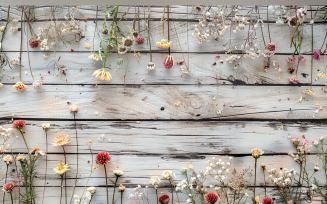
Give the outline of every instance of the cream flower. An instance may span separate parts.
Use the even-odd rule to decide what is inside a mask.
[[[42,82],[38,80],[36,80],[35,82],[34,80],[33,87],[35,89],[41,86],[42,84]]]
[[[193,165],[190,164],[189,166],[190,167],[188,168],[193,170],[194,166],[193,168]]]
[[[11,156],[10,155],[6,155],[8,156],[5,156],[3,160],[4,160],[4,161],[7,165],[12,164],[13,160]]]
[[[161,179],[160,181],[159,177],[155,176],[152,176],[149,182],[154,186],[156,187],[160,185]]]
[[[0,81],[0,88],[4,86],[3,85]]]
[[[99,55],[95,54],[93,54],[88,57],[88,58],[96,61],[99,61],[100,59]]]
[[[172,171],[167,170],[163,172],[162,175],[163,178],[168,180],[171,179],[172,175]]]
[[[50,127],[50,124],[42,124],[42,127],[44,131],[48,131]]]
[[[17,161],[25,161],[26,160],[26,156],[25,158],[24,156],[19,154],[16,158]]]
[[[114,170],[113,172],[115,175],[119,177],[123,175],[123,171],[119,170]]]
[[[253,157],[255,158],[259,158],[264,152],[262,150],[257,148],[253,148],[251,151]]]
[[[112,77],[110,73],[106,70],[104,69],[106,68],[101,68],[103,69],[99,69],[95,71],[94,72],[92,76],[96,76],[98,78],[102,80],[104,80],[108,81],[112,79]]]
[[[89,193],[90,192],[92,194],[94,194],[96,190],[96,188],[94,187],[90,187],[87,189]]]
[[[60,163],[60,162],[59,160],[58,165],[55,169],[54,167],[54,172],[59,175],[63,175],[65,173],[70,170],[68,165],[64,163]]]
[[[77,112],[78,108],[77,105],[73,105],[70,107],[70,111],[73,112]]]

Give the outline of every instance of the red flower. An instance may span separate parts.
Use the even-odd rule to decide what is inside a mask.
[[[216,203],[218,199],[218,195],[216,193],[212,192],[211,192],[206,195],[206,199],[208,203],[208,204],[212,204]]]
[[[269,197],[264,197],[262,201],[262,204],[272,204],[275,202]]]
[[[39,43],[39,40],[37,40],[32,38],[29,40],[29,44],[31,48],[35,48],[38,47]]]
[[[9,182],[11,183],[7,183],[3,185],[3,190],[2,188],[3,191],[8,193],[12,192],[13,189],[15,185],[14,186],[14,182]]]
[[[143,44],[144,42],[144,37],[142,35],[138,35],[136,39],[135,38],[135,42],[139,44]]]
[[[109,163],[109,162],[111,158],[111,157],[108,152],[101,152],[99,153],[98,153],[95,159],[96,163],[96,164],[100,165],[104,165],[108,163]]]
[[[12,125],[13,128],[20,129],[24,126],[25,126],[25,121],[23,120],[16,120],[18,121],[14,121]]]
[[[168,69],[169,69],[174,65],[174,61],[172,56],[170,55],[169,55],[165,57],[164,62],[164,67]]]
[[[169,196],[165,194],[166,195],[161,195],[163,196],[159,197],[159,200],[160,204],[168,204],[170,200]]]
[[[294,67],[293,69],[292,67],[288,69],[289,73],[292,74],[293,74],[294,70],[295,72]]]

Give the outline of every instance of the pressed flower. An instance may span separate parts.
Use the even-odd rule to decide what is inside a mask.
[[[170,200],[169,195],[166,194],[159,197],[159,203],[162,204],[168,204]]]
[[[264,197],[262,201],[262,204],[272,204],[275,202],[271,199],[273,198],[268,197]]]
[[[299,82],[299,78],[295,76],[291,76],[293,77],[288,78],[288,81],[293,84],[298,84]]]
[[[139,44],[143,44],[144,42],[144,37],[143,36],[139,34],[136,38],[135,41],[135,42]]]
[[[37,80],[33,82],[33,88],[35,89],[41,86],[42,84],[42,82],[38,80]]]
[[[119,57],[118,57],[116,61],[117,64],[120,65],[124,63],[124,59]]]
[[[9,182],[11,183],[7,183],[3,185],[3,189],[2,189],[4,192],[11,193],[15,186],[14,182]]]
[[[53,147],[54,146],[63,146],[68,144],[72,141],[70,141],[70,137],[67,135],[61,135],[57,136],[53,139],[51,143]]]
[[[109,163],[109,162],[111,158],[111,157],[108,152],[101,152],[97,154],[95,159],[96,163],[96,164],[101,165],[101,166],[106,164]]]
[[[117,49],[118,53],[122,55],[127,53],[128,49],[127,47],[123,45],[119,45]]]
[[[253,157],[255,158],[259,158],[264,152],[262,150],[257,148],[253,148],[251,151]]]
[[[25,89],[26,89],[26,87],[23,83],[19,81],[20,82],[18,82],[14,85],[13,86],[17,91],[21,91]]]
[[[42,127],[44,131],[48,131],[50,127],[50,124],[42,124]]]
[[[171,179],[172,175],[172,171],[166,170],[162,173],[162,176],[163,178],[168,180]]]
[[[174,61],[172,56],[171,55],[167,55],[164,60],[164,67],[168,69],[169,69],[174,65]]]
[[[7,165],[12,164],[13,160],[11,156],[10,155],[6,155],[8,156],[5,156],[3,160],[4,160],[4,161]]]
[[[114,170],[113,172],[115,175],[119,177],[123,175],[123,171],[119,170]]]
[[[96,76],[98,78],[102,80],[104,80],[108,81],[112,79],[112,77],[110,73],[104,68],[94,71],[93,75],[91,76]]]
[[[149,62],[147,66],[147,70],[154,70],[155,68],[155,64],[153,62]]]
[[[27,158],[22,155],[18,155],[16,158],[17,161],[25,161],[26,159]]]
[[[100,56],[96,54],[93,54],[88,57],[88,58],[93,60],[98,61],[100,60]]]
[[[134,41],[134,40],[129,37],[125,38],[123,36],[122,41],[124,46],[127,47],[131,47],[133,45]]]
[[[208,204],[212,204],[216,203],[218,199],[218,195],[217,194],[213,192],[209,192],[206,196],[206,201],[207,199]]]
[[[125,190],[125,185],[124,187],[121,183],[118,189],[118,192],[124,192]]]
[[[169,41],[165,39],[163,39],[159,42],[156,42],[156,45],[161,48],[168,48],[172,45],[172,41],[167,42]]]
[[[55,169],[54,167],[54,172],[59,175],[63,175],[65,173],[70,170],[68,165],[64,163],[60,163],[60,162],[59,160],[58,165]]]
[[[73,112],[77,112],[78,108],[78,106],[77,105],[74,105],[70,106],[70,111]]]
[[[31,48],[34,48],[38,47],[39,43],[39,40],[31,38],[29,41],[29,44]]]
[[[16,120],[18,121],[14,121],[12,125],[12,127],[16,129],[20,129],[25,126],[25,121],[23,120]]]
[[[318,50],[314,50],[313,53],[313,59],[315,59],[319,61],[320,59],[320,51]]]

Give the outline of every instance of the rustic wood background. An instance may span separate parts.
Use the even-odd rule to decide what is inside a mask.
[[[295,150],[286,136],[300,136],[304,134],[310,141],[326,135],[326,110],[315,113],[317,102],[326,109],[326,95],[321,89],[327,81],[326,79],[313,80],[314,96],[304,95],[301,103],[295,103],[302,95],[301,90],[309,87],[311,78],[311,26],[307,21],[304,26],[304,41],[301,52],[308,58],[299,68],[300,85],[290,85],[287,79],[291,76],[287,70],[291,65],[284,59],[294,51],[289,47],[292,30],[287,25],[279,26],[275,24],[273,15],[269,16],[272,41],[277,43],[278,51],[271,59],[270,67],[264,72],[265,59],[243,59],[241,66],[237,69],[225,62],[222,64],[214,57],[218,55],[225,60],[223,46],[228,41],[228,37],[199,45],[191,35],[199,17],[190,15],[191,6],[171,6],[171,22],[170,31],[173,44],[171,49],[176,63],[183,60],[173,23],[175,24],[184,55],[187,59],[187,25],[188,23],[190,70],[193,75],[181,75],[178,64],[168,71],[162,64],[167,51],[153,45],[162,38],[160,22],[163,7],[151,6],[151,26],[153,57],[156,68],[148,73],[146,66],[149,61],[149,48],[146,43],[135,46],[136,51],[141,53],[140,62],[131,56],[125,85],[121,79],[126,69],[127,55],[123,56],[125,63],[119,67],[115,63],[116,55],[110,55],[108,60],[113,78],[110,82],[100,80],[92,76],[93,71],[101,67],[101,62],[95,62],[87,58],[93,50],[84,48],[86,43],[92,44],[95,21],[96,6],[79,6],[80,27],[85,30],[84,38],[78,43],[68,43],[66,47],[60,42],[48,51],[30,49],[31,66],[36,79],[44,78],[42,87],[34,90],[31,85],[33,81],[29,71],[26,44],[29,37],[24,32],[22,62],[22,81],[28,86],[27,91],[18,92],[11,86],[18,81],[18,66],[4,71],[7,76],[1,81],[4,85],[0,90],[0,121],[4,127],[9,127],[12,119],[24,119],[28,123],[24,129],[30,149],[37,147],[46,150],[46,137],[41,125],[50,122],[51,127],[48,133],[48,171],[45,195],[47,203],[59,203],[60,189],[60,177],[52,172],[58,161],[64,158],[61,148],[51,147],[50,140],[60,134],[68,134],[72,141],[67,148],[67,162],[72,169],[67,173],[68,199],[70,199],[75,180],[76,166],[76,147],[74,121],[67,102],[78,105],[79,110],[76,116],[79,148],[79,171],[76,194],[81,194],[90,172],[92,156],[84,141],[94,138],[92,148],[93,156],[100,151],[108,151],[112,157],[108,170],[122,169],[125,175],[118,180],[127,187],[124,193],[124,203],[133,203],[128,198],[138,184],[144,186],[149,185],[150,176],[160,176],[164,170],[172,170],[176,175],[176,180],[184,179],[180,168],[192,164],[197,171],[205,169],[208,160],[213,157],[226,159],[230,156],[235,157],[233,165],[239,167],[254,166],[254,161],[250,153],[252,148],[257,147],[262,149],[266,152],[258,161],[266,163],[268,169],[275,168],[298,168],[287,153]],[[92,176],[88,185],[98,187],[91,203],[106,203],[104,171],[101,167]],[[20,32],[12,33],[8,32],[2,46],[11,59],[19,56]],[[324,40],[327,27],[325,22],[315,21],[313,49],[319,49]],[[39,165],[37,178],[34,183],[37,190],[37,203],[42,203],[44,185],[45,161]],[[37,20],[32,24],[35,31],[49,18],[50,6],[35,6],[35,12]],[[49,66],[50,61],[59,58],[68,69],[66,76],[57,76],[57,70]],[[121,27],[126,31],[131,27],[136,8],[132,6]],[[313,79],[317,78],[317,73],[326,67],[326,56],[319,61],[314,61]],[[232,44],[240,46],[247,35],[247,30],[232,35]],[[14,154],[22,153],[27,150],[20,136],[12,147]],[[314,164],[319,162],[313,147],[307,168],[313,171]],[[102,28],[104,17],[104,6],[99,6],[98,29]],[[158,193],[169,193],[169,182],[164,180]],[[11,10],[11,17],[20,19],[20,8],[14,6]],[[71,7],[62,5],[62,10],[59,14],[59,20],[64,20],[64,16]],[[268,195],[278,199],[278,195],[273,186],[268,185]],[[155,190],[151,187],[148,191],[151,204],[155,203]],[[260,6],[261,17],[267,22],[266,13],[266,6]],[[273,60],[283,69],[279,73],[272,65]],[[323,183],[323,172],[317,172],[317,178]],[[126,11],[127,6],[121,6],[119,12],[120,16]],[[317,5],[308,11],[308,16],[316,12]],[[263,182],[262,171],[258,172],[259,183]],[[185,204],[186,196],[180,194],[180,201]],[[14,165],[10,165],[10,175],[14,176]],[[262,199],[263,188],[259,187],[257,191]],[[98,48],[99,37],[95,38],[95,49]],[[268,39],[268,31],[265,23],[264,34]],[[15,203],[18,203],[18,194],[15,190]],[[246,14],[249,5],[240,11]],[[96,140],[105,134],[103,142]],[[109,196],[114,191],[110,183]],[[2,19],[0,24],[4,25],[6,19]],[[44,59],[42,55],[48,55],[49,59]],[[120,201],[120,193],[115,195]],[[309,74],[305,78],[301,73]],[[216,114],[218,110],[222,111],[220,115]],[[179,101],[181,106],[174,106]],[[257,38],[261,39],[260,31]]]

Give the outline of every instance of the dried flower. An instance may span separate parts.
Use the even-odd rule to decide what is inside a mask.
[[[42,124],[42,127],[44,131],[48,131],[50,127],[50,124]]]
[[[127,53],[128,49],[127,47],[123,45],[119,45],[117,49],[118,53],[122,55]]]
[[[93,54],[88,57],[88,58],[93,60],[98,61],[100,60],[100,56],[96,54]]]
[[[70,111],[73,112],[77,112],[78,108],[77,105],[73,105],[71,106],[70,107]]]
[[[37,80],[33,82],[33,88],[35,89],[41,86],[42,84],[42,82],[38,80]]]
[[[90,187],[87,189],[89,193],[90,192],[92,194],[94,194],[96,190],[96,188],[94,187]]]
[[[149,182],[155,187],[155,188],[159,186],[161,181],[159,178],[160,177],[154,176],[152,176]]]
[[[94,71],[93,75],[91,76],[96,76],[98,78],[102,80],[104,80],[108,81],[112,79],[112,77],[110,73],[106,70],[104,69],[106,68],[104,68]]]
[[[275,202],[269,197],[264,197],[262,201],[262,204],[272,204]]]
[[[29,44],[31,48],[34,48],[38,47],[39,43],[39,40],[31,38],[29,41]]]
[[[10,182],[8,183],[7,183],[3,185],[3,189],[2,189],[4,192],[11,193],[15,186],[14,182]]]
[[[298,58],[293,56],[289,56],[286,58],[287,62],[292,63],[297,63],[298,62]]]
[[[70,141],[70,137],[67,135],[61,135],[57,136],[53,139],[51,143],[53,147],[54,146],[63,146],[68,144],[72,141]]]
[[[291,76],[293,77],[288,78],[288,81],[293,84],[298,84],[299,82],[299,78],[295,76]]]
[[[258,158],[264,153],[261,149],[255,148],[254,147],[251,151],[253,157],[257,159]]]
[[[170,200],[169,196],[165,194],[165,195],[160,196],[159,199],[159,203],[162,204],[168,204]]]
[[[121,183],[118,189],[118,192],[124,192],[125,190],[125,185],[124,187]]]
[[[26,87],[23,83],[19,81],[20,82],[18,82],[14,85],[13,86],[17,91],[21,91],[25,89],[26,89]]]
[[[208,204],[212,204],[216,203],[218,199],[218,195],[217,194],[213,192],[209,192],[206,196],[206,201],[207,199]]]
[[[4,161],[7,165],[12,164],[13,161],[12,156],[8,155],[6,156],[5,156],[3,160],[4,160]]]
[[[60,163],[60,162],[59,160],[58,165],[55,169],[54,167],[54,172],[59,175],[63,175],[65,173],[70,170],[68,165],[64,163]]]
[[[16,158],[16,161],[25,161],[26,159],[27,158],[22,155],[18,155]]]
[[[118,177],[122,176],[123,175],[123,171],[119,170],[114,170],[113,173]]]
[[[172,171],[166,170],[162,173],[162,177],[165,179],[170,180],[172,176]]]
[[[85,48],[89,49],[91,46],[90,44],[86,43],[85,46]]]
[[[316,172],[319,171],[319,167],[316,165],[314,168],[315,173]]]
[[[149,62],[147,66],[147,70],[154,70],[155,68],[155,64],[153,62]]]
[[[255,203],[259,203],[259,196],[256,196],[255,199]]]
[[[169,69],[174,65],[174,61],[172,56],[170,55],[169,55],[165,57],[164,62],[165,63],[163,63],[165,68]]]
[[[0,88],[4,86],[3,85],[0,81]]]
[[[20,129],[25,126],[25,121],[23,120],[16,120],[18,121],[14,121],[12,125],[12,127],[16,129]]]
[[[316,147],[320,146],[319,145],[318,141],[312,141],[312,144]]]
[[[261,163],[261,166],[263,170],[266,170],[266,164],[265,163]]]
[[[297,17],[293,16],[289,18],[288,21],[288,25],[291,27],[296,27],[297,23]]]
[[[118,57],[116,61],[117,64],[120,65],[124,63],[124,59],[119,57]]]
[[[139,34],[136,38],[135,41],[135,42],[139,44],[143,44],[144,42],[144,37],[143,36]]]
[[[309,89],[306,89],[306,93],[310,95],[314,95],[314,91]]]
[[[304,55],[300,57],[300,62],[304,62],[306,59],[306,55],[305,57]]]
[[[313,59],[315,59],[319,61],[320,59],[320,51],[318,50],[314,50],[313,53]]]
[[[189,166],[190,167],[188,168],[193,170],[194,166],[193,168],[193,165],[190,164]]]
[[[318,73],[318,76],[322,78],[323,78],[327,77],[327,74],[324,72],[320,73]]]
[[[274,54],[277,50],[276,46],[274,45],[277,43],[267,43],[266,47],[266,51],[267,50],[271,53],[269,54]]]
[[[101,166],[106,164],[109,163],[109,162],[111,158],[111,157],[108,152],[101,152],[97,154],[95,159],[96,163],[96,164],[101,165]]]
[[[300,139],[299,137],[292,137],[291,140],[292,143],[297,147],[299,143]]]
[[[293,69],[292,67],[288,69],[288,72],[291,74],[293,74],[294,70],[295,72],[294,67]]]
[[[167,42],[169,41],[165,39],[163,39],[159,42],[156,42],[156,45],[161,48],[168,48],[172,45],[172,41]]]
[[[132,46],[134,42],[134,40],[129,37],[125,38],[123,36],[122,41],[124,46],[127,47],[127,48]]]
[[[31,154],[35,154],[35,156],[39,156],[37,155],[39,154],[43,156],[45,155],[45,152],[44,151],[39,149],[40,148],[36,148],[34,149],[28,153]]]

